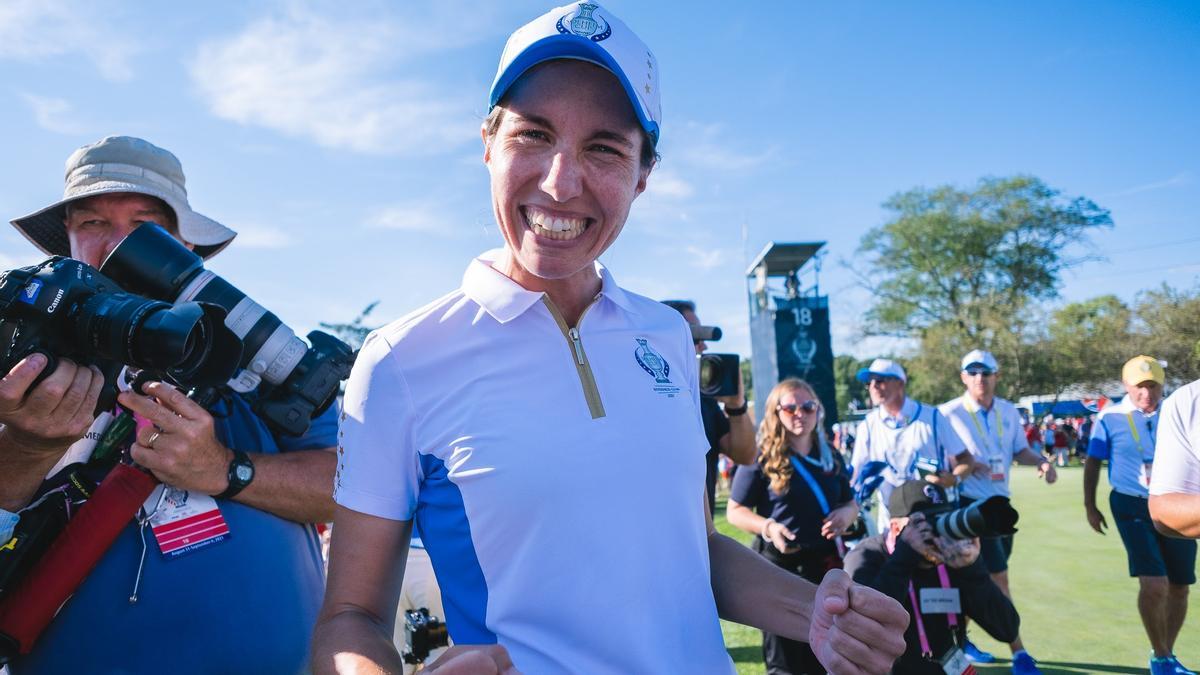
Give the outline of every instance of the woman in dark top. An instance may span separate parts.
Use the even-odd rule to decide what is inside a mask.
[[[822,433],[823,410],[812,386],[793,377],[776,384],[766,399],[765,416],[759,432],[759,456],[756,464],[743,467],[735,474],[727,509],[727,520],[734,526],[756,535],[754,549],[777,565],[818,584],[827,570],[841,566],[839,537],[857,519],[858,511],[847,477]],[[807,644],[763,632],[764,659],[769,675],[825,673]]]

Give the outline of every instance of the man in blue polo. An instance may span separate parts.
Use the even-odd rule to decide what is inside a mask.
[[[964,447],[945,416],[935,407],[906,397],[906,374],[900,364],[888,359],[875,359],[870,366],[859,371],[856,378],[867,384],[872,404],[876,406],[859,424],[851,464],[853,472],[852,483],[859,503],[866,509],[875,492],[879,491],[877,531],[885,531],[890,525],[890,516],[886,506],[893,490],[908,480],[921,478],[940,485],[957,498],[955,487],[970,468],[967,464],[954,470],[953,458],[963,453]]]
[[[1029,449],[1019,412],[1012,403],[995,395],[999,374],[999,363],[989,351],[973,350],[963,357],[959,374],[966,390],[962,396],[944,403],[940,408],[965,444],[966,450],[955,459],[956,464],[971,466],[971,471],[965,476],[960,490],[963,502],[984,500],[995,496],[1010,497],[1009,479],[1013,462],[1038,467],[1039,476],[1052,484],[1057,478],[1053,464]],[[981,556],[994,582],[1011,599],[1008,581],[1008,561],[1013,545],[1013,535],[980,538]],[[1019,636],[1010,644],[1013,654],[1013,672],[1020,674],[1039,673],[1035,660],[1025,651],[1021,640]],[[993,656],[980,650],[968,641],[964,646],[964,653],[974,661],[986,663],[996,660]]]
[[[1141,355],[1129,360],[1123,367],[1122,379],[1127,395],[1120,403],[1106,407],[1100,414],[1093,428],[1084,472],[1084,501],[1088,524],[1101,535],[1108,524],[1095,503],[1101,463],[1108,460],[1108,478],[1111,485],[1110,505],[1115,523],[1127,552],[1129,573],[1139,580],[1138,609],[1152,648],[1150,663],[1151,675],[1192,674],[1175,659],[1173,648],[1186,616],[1189,586],[1195,582],[1196,541],[1169,538],[1156,531],[1149,512],[1149,488],[1154,470],[1155,448],[1159,422],[1158,414],[1165,374],[1161,365],[1152,357]]]

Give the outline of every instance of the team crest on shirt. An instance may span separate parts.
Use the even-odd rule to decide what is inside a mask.
[[[599,5],[585,2],[581,2],[575,12],[570,12],[562,16],[558,21],[556,27],[560,34],[572,34],[589,39],[595,42],[600,42],[611,36],[612,32],[611,25],[601,17],[592,15]]]
[[[635,359],[639,366],[655,380],[654,390],[658,393],[670,397],[674,397],[680,392],[680,388],[674,385],[669,378],[671,368],[666,359],[649,345],[647,338],[634,338],[638,345],[634,352]]]

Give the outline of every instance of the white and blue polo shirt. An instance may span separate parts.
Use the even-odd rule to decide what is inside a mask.
[[[1200,494],[1200,381],[1196,381],[1177,390],[1162,403],[1161,410],[1161,425],[1157,439],[1154,470],[1149,491],[1153,495],[1173,493]]]
[[[970,473],[962,482],[959,490],[963,496],[976,500],[983,500],[995,496],[1011,497],[1009,485],[1011,468],[1015,455],[1028,448],[1023,425],[1016,407],[1009,401],[995,397],[990,408],[985,410],[968,395],[964,395],[940,405],[940,411],[945,416],[975,460],[989,466],[989,474]]]
[[[568,326],[542,293],[527,290],[496,270],[500,250],[473,260],[459,290],[372,333],[361,351],[346,390],[335,498],[344,507],[392,520],[416,520],[442,589],[448,629],[455,644],[498,643],[506,647],[518,669],[531,673],[733,672],[724,646],[711,585],[703,498],[707,444],[700,417],[696,359],[688,328],[679,313],[657,302],[622,290],[599,263],[602,290],[574,328]]]
[[[1133,405],[1129,396],[1120,402],[1107,406],[1099,414],[1093,426],[1088,448],[1088,457],[1108,461],[1108,482],[1117,493],[1148,499],[1159,419],[1158,411],[1147,415]]]
[[[887,504],[893,489],[911,479],[920,479],[920,470],[950,471],[951,460],[965,449],[947,419],[936,407],[906,398],[897,417],[889,416],[881,406],[874,408],[859,424],[851,462],[855,487],[861,494],[863,481],[873,474],[882,478],[879,488],[881,507],[879,521],[882,528],[889,519]]]

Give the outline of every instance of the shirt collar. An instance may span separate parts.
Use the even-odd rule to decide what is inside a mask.
[[[544,293],[526,289],[510,278],[498,271],[497,266],[509,257],[508,249],[492,249],[473,259],[464,274],[462,288],[466,297],[480,305],[491,316],[503,324],[515,319],[543,298]],[[601,281],[600,295],[607,298],[627,312],[636,313],[635,306],[626,292],[617,285],[608,269],[598,262],[593,263]]]
[[[1120,403],[1119,405],[1123,407],[1125,412],[1131,414],[1137,414],[1147,418],[1154,418],[1162,407],[1162,403],[1161,399],[1157,408],[1150,413],[1146,413],[1134,405],[1130,396],[1127,395]]]
[[[885,425],[895,429],[901,428],[910,423],[917,412],[918,406],[916,401],[906,397],[899,414],[897,417],[889,416],[883,406],[879,406],[879,414],[881,419]]]
[[[982,412],[985,416],[996,409],[996,397],[993,395],[992,405],[986,409],[975,401],[969,393],[964,393],[963,398],[964,405],[970,412],[978,413]]]

